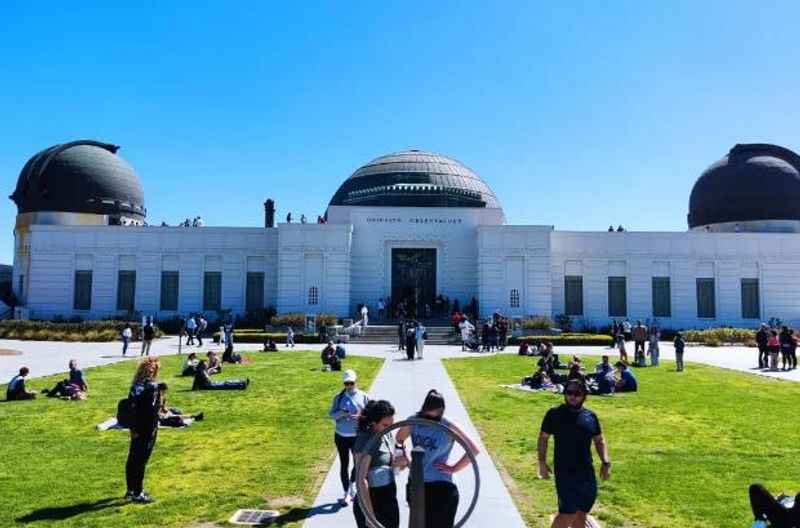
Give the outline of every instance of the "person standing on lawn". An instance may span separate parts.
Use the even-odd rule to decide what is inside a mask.
[[[646,366],[645,359],[645,343],[648,334],[647,327],[640,322],[642,321],[638,321],[632,332],[635,346],[634,355],[634,360],[637,366],[642,367]]]
[[[155,337],[155,330],[153,324],[149,320],[142,330],[143,338],[142,349],[140,355],[144,355],[149,356],[153,338]]]
[[[606,444],[597,415],[583,406],[588,395],[584,384],[576,380],[570,380],[565,387],[565,403],[548,411],[542,422],[538,443],[539,478],[550,479],[552,472],[547,463],[548,442],[551,436],[555,437],[554,465],[556,490],[558,498],[558,513],[553,520],[551,528],[583,527],[597,497],[597,486],[590,446],[593,442],[601,462],[600,475],[602,480],[609,480],[611,465]]]
[[[681,333],[677,332],[673,342],[674,346],[675,352],[676,367],[678,372],[684,371],[684,361],[683,361],[685,345],[685,340]]]
[[[141,361],[137,369],[128,397],[131,412],[130,437],[131,438],[126,466],[126,478],[127,486],[126,499],[136,503],[149,503],[154,500],[143,490],[143,484],[146,466],[156,442],[157,436],[160,404],[157,377],[160,370],[160,363],[158,357],[148,357]]]
[[[355,466],[350,471],[350,456],[353,452],[358,432],[357,428],[362,412],[370,400],[367,394],[357,388],[357,374],[352,370],[346,370],[342,376],[344,387],[333,399],[329,415],[335,422],[335,430],[334,439],[340,462],[340,477],[344,493],[343,497],[338,501],[341,506],[346,506],[351,498],[355,496]]]
[[[290,345],[293,349],[295,345],[294,340],[294,331],[291,325],[288,325],[286,329],[286,347],[290,347]]]

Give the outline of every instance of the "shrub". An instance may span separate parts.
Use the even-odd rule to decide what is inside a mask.
[[[594,334],[570,333],[550,336],[529,336],[515,337],[509,340],[509,344],[514,345],[520,345],[523,341],[531,345],[538,345],[544,341],[550,342],[555,346],[610,346],[612,342],[610,335]]]
[[[296,329],[305,327],[306,317],[306,313],[293,312],[277,316],[273,316],[271,320],[271,325],[275,327],[282,328],[286,326],[291,326]],[[317,327],[323,326],[331,326],[336,324],[338,320],[337,316],[334,314],[321,313],[316,315],[316,323]]]
[[[276,316],[276,312],[275,308],[270,306],[265,308],[247,311],[243,316],[237,316],[235,322],[237,328],[254,328],[263,330],[267,324],[271,322],[272,318]]]
[[[549,330],[554,327],[553,321],[549,317],[545,316],[534,316],[528,319],[524,319],[521,323],[522,328],[526,329],[530,329]]]
[[[0,322],[0,338],[27,340],[86,342],[96,342],[113,341],[120,338],[121,331],[125,328],[125,322],[112,320],[80,322],[67,322],[50,321],[31,321],[9,320]],[[140,339],[140,322],[130,322],[134,339]],[[156,325],[156,337],[161,337],[163,333],[160,328]]]
[[[565,314],[559,314],[555,316],[555,321],[557,328],[558,328],[566,332],[572,331],[572,321],[571,317]]]

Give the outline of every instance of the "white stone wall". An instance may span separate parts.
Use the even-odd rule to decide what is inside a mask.
[[[590,325],[609,325],[607,280],[611,266],[623,263],[627,280],[628,319],[653,320],[651,278],[668,272],[671,284],[671,318],[657,318],[661,326],[667,328],[693,328],[726,325],[752,328],[762,320],[776,317],[792,325],[800,325],[800,235],[772,233],[636,232],[576,232],[554,231],[551,238],[552,309],[554,315],[564,312],[564,276],[566,267],[579,264],[582,270],[584,291],[584,317],[579,319]],[[697,318],[696,278],[715,278],[716,317],[712,319]],[[741,278],[759,278],[760,319],[743,319],[741,305]]]
[[[332,313],[342,317],[347,317],[350,297],[352,227],[348,225],[316,224],[293,224],[279,224],[278,257],[278,283],[277,308],[279,313],[299,312],[310,313]],[[316,304],[312,304],[310,292],[311,287],[317,288]]]
[[[118,270],[129,268],[136,271],[135,310],[162,318],[202,311],[203,291],[203,276],[208,257],[219,263],[219,269],[222,273],[222,308],[244,313],[245,299],[247,257],[263,257],[265,276],[265,306],[277,305],[277,254],[278,234],[276,229],[210,227],[202,228],[96,226],[32,226],[30,233],[30,271],[27,280],[27,304],[34,318],[78,315],[90,320],[119,314],[116,308]],[[179,306],[177,311],[160,311],[161,274],[166,257],[176,259],[179,272]],[[75,270],[88,268],[92,270],[92,301],[90,311],[74,311],[73,307]]]
[[[552,226],[482,226],[478,231],[479,277],[479,309],[482,317],[487,317],[498,309],[507,314],[522,316],[542,315],[548,317],[551,313],[550,239],[552,230]],[[523,289],[519,293],[520,308],[511,305],[511,289],[517,289],[521,283]],[[516,272],[519,261],[522,261],[522,279],[507,276],[510,271]]]

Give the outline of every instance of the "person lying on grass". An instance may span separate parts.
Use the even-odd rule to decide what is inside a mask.
[[[202,411],[194,415],[183,415],[179,409],[166,407],[168,385],[162,382],[157,385],[160,404],[159,411],[159,425],[171,427],[183,427],[187,425],[185,419],[190,418],[198,421],[202,421],[204,417],[204,413]]]
[[[77,360],[71,359],[68,364],[69,370],[69,378],[58,382],[52,390],[44,389],[41,393],[51,397],[64,397],[76,400],[79,399],[85,399],[88,391],[88,384],[85,379],[83,373],[78,367]]]
[[[273,339],[268,337],[264,344],[264,352],[273,352],[277,351],[277,345]]]
[[[215,352],[209,351],[207,354],[207,359],[206,368],[208,376],[217,374],[222,372],[222,365],[218,357]]]
[[[219,382],[212,381],[207,372],[207,367],[205,361],[200,361],[197,367],[197,371],[195,375],[192,390],[244,390],[249,386],[250,382],[249,378],[243,381],[241,380],[230,380]]]
[[[36,391],[27,389],[26,384],[26,378],[29,373],[29,368],[22,366],[19,371],[19,374],[12,378],[7,387],[6,399],[9,401],[18,400],[30,400],[36,398]]]

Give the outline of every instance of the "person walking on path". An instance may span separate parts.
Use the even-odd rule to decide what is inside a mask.
[[[203,345],[202,340],[202,336],[206,329],[208,324],[206,319],[201,315],[199,315],[197,323],[197,333],[196,335],[198,343],[197,346],[200,347]]]
[[[418,323],[415,330],[415,334],[417,354],[418,359],[423,359],[423,353],[424,349],[425,341],[427,335],[425,326],[421,323]]]
[[[597,415],[584,406],[587,394],[584,384],[577,380],[570,380],[565,387],[565,403],[548,411],[542,422],[538,443],[539,478],[550,479],[552,472],[547,462],[548,441],[552,435],[555,439],[554,465],[556,490],[558,498],[558,513],[551,524],[552,528],[583,527],[597,497],[597,484],[591,452],[591,446],[593,442],[601,462],[600,475],[602,480],[609,480],[611,465],[608,455],[608,450]]]
[[[340,477],[344,493],[342,498],[338,501],[341,506],[346,506],[350,498],[355,497],[355,465],[350,471],[350,456],[353,451],[357,435],[357,425],[364,409],[370,400],[368,395],[357,388],[357,374],[352,370],[346,370],[342,376],[344,387],[333,399],[329,415],[335,422],[334,442],[337,450],[340,462]]]
[[[654,325],[650,327],[648,339],[648,353],[650,356],[651,362],[651,366],[655,367],[659,365],[660,353],[659,348],[659,344],[660,332],[657,326]]]
[[[408,323],[406,331],[406,339],[405,348],[408,361],[409,360],[415,360],[416,336],[415,327],[412,323]]]
[[[382,321],[385,315],[385,310],[386,306],[384,301],[381,297],[378,301],[377,305],[378,313],[378,319]]]
[[[424,449],[425,515],[425,526],[433,528],[453,528],[459,501],[459,490],[453,482],[453,475],[461,471],[470,465],[469,455],[465,452],[455,464],[449,465],[449,457],[454,445],[454,440],[439,427],[424,425],[413,425],[413,426],[401,428],[396,435],[397,446],[404,449],[405,442],[410,435],[413,446]],[[442,394],[434,389],[428,392],[421,409],[414,417],[435,421],[447,426],[464,439],[473,456],[479,455],[479,448],[475,443],[458,425],[444,417],[445,401]]]
[[[673,342],[674,346],[675,352],[676,367],[678,372],[684,371],[684,359],[685,340],[680,332],[677,332]]]
[[[121,333],[122,343],[123,341],[122,355],[125,356],[132,336],[132,330],[130,324],[127,322],[124,328]]]
[[[286,331],[286,347],[290,347],[290,345],[293,349],[295,345],[294,338],[294,331],[291,325],[288,325]]]
[[[401,319],[398,325],[398,350],[405,350],[406,332],[406,322],[401,317]]]
[[[147,324],[143,327],[142,332],[143,336],[142,349],[140,355],[143,356],[149,356],[153,338],[155,337],[155,330],[153,324],[148,320]]]
[[[361,306],[360,313],[362,322],[362,326],[364,327],[368,326],[368,309],[366,304],[365,304]]]
[[[767,323],[762,323],[759,329],[756,333],[755,339],[757,344],[759,353],[758,360],[758,368],[763,369],[768,368],[768,353],[767,344],[769,340],[769,335]]]
[[[399,528],[399,508],[397,500],[397,491],[394,474],[394,469],[404,469],[407,465],[405,457],[393,457],[394,445],[391,434],[383,436],[372,451],[366,452],[367,445],[374,435],[379,434],[394,423],[395,408],[386,400],[368,401],[358,421],[358,433],[353,450],[355,454],[356,464],[367,464],[369,468],[366,475],[364,485],[370,492],[364,498],[369,510],[373,511],[378,521],[386,528]],[[354,505],[353,512],[358,528],[368,528],[358,497],[354,497]]]
[[[186,344],[188,346],[194,344],[194,338],[197,327],[197,323],[194,316],[190,315],[186,322],[187,341]]]
[[[128,397],[131,412],[130,435],[131,440],[126,464],[127,500],[138,503],[149,503],[153,500],[143,489],[143,483],[145,475],[145,469],[154,448],[157,437],[160,404],[157,378],[160,368],[160,363],[158,357],[147,357],[141,361],[136,371]]]

